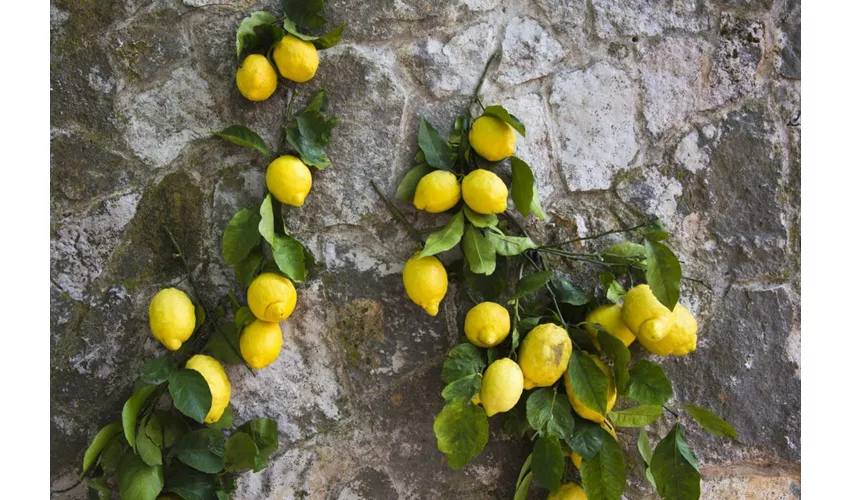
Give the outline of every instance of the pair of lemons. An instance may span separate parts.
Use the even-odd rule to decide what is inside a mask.
[[[288,33],[274,46],[272,57],[282,77],[301,83],[311,80],[318,69],[319,60],[318,51],[313,43],[300,39]],[[251,54],[245,58],[236,73],[237,88],[244,97],[252,101],[263,101],[273,94],[277,86],[277,73],[271,63],[265,56],[258,54]]]
[[[239,348],[242,356],[252,368],[258,369],[268,366],[279,356],[283,343],[283,338],[279,323],[290,316],[296,306],[297,294],[291,280],[275,273],[262,273],[250,283],[247,293],[248,307],[257,319],[245,327],[239,339]],[[171,351],[179,349],[185,341],[189,339],[195,330],[196,319],[194,305],[184,292],[175,288],[167,288],[158,292],[153,298],[149,307],[149,321],[152,335]],[[198,371],[208,383],[212,397],[212,405],[204,421],[210,423],[218,421],[229,403],[231,388],[227,375],[220,362],[210,356],[198,354],[191,357],[185,364],[185,368]]]

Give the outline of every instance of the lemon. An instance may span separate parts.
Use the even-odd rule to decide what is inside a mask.
[[[625,324],[622,319],[622,307],[618,304],[609,304],[598,307],[589,313],[585,320],[588,323],[596,323],[601,325],[609,333],[616,337],[627,346],[631,345],[635,339],[634,335]],[[585,329],[591,337],[593,342],[597,349],[601,349],[597,339],[597,329],[589,325],[585,325]]]
[[[174,351],[180,348],[185,341],[189,339],[194,331],[196,319],[194,305],[184,292],[175,288],[166,288],[158,292],[152,299],[149,306],[149,323],[152,334],[159,341],[169,350]]]
[[[565,375],[566,388],[569,401],[576,413],[583,418],[599,423],[604,422],[605,416],[594,410],[586,406],[577,396],[572,387],[569,377]],[[600,360],[598,356],[594,355],[590,355],[596,365],[605,373],[608,378],[608,388],[607,397],[606,414],[612,409],[615,403],[617,395],[616,385],[613,377],[610,368]]]
[[[610,435],[616,440],[618,439],[616,433],[614,429],[607,421],[602,421],[601,427]],[[573,451],[570,456],[571,461],[576,468],[579,470],[582,459],[581,455]]]
[[[274,160],[268,167],[266,174],[266,182],[268,189],[277,200],[284,204],[297,207],[301,207],[312,186],[312,176],[310,170],[299,158],[289,155],[284,155]]]
[[[302,40],[290,34],[286,34],[275,47],[273,53],[273,58],[277,66],[278,70],[283,77],[296,82],[302,83],[312,79],[317,70],[319,62],[318,52],[313,43]]]
[[[587,500],[587,497],[582,487],[573,482],[567,482],[569,483],[562,484],[556,492],[551,492],[547,495],[546,500]]]
[[[464,330],[467,338],[473,344],[479,347],[486,348],[494,346],[502,342],[510,331],[511,322],[509,311],[499,304],[492,302],[482,302],[470,309],[465,318]]]
[[[262,273],[251,282],[247,291],[247,300],[249,308],[256,318],[264,321],[277,323],[288,318],[294,310],[297,300],[297,293],[291,281],[286,277],[273,273]]]
[[[481,214],[498,214],[504,212],[507,207],[508,190],[504,182],[497,175],[490,171],[483,169],[477,169],[465,176],[462,182],[462,196],[466,204],[473,210]]]
[[[278,323],[259,320],[255,320],[243,329],[239,342],[240,352],[245,360],[252,368],[257,369],[264,368],[276,360],[280,353],[283,342],[282,332]]]
[[[473,122],[469,135],[469,141],[472,148],[481,156],[490,161],[500,161],[513,155],[515,150],[516,140],[516,134],[513,128],[505,122],[492,116],[481,116]]]
[[[277,83],[277,75],[271,64],[266,57],[257,54],[253,54],[246,57],[238,69],[236,75],[236,81],[237,87],[242,95],[246,98],[252,101],[263,101],[272,95],[276,89]]]
[[[214,357],[198,354],[191,357],[185,364],[185,368],[199,372],[205,379],[209,387],[212,397],[212,403],[209,411],[204,420],[205,423],[213,423],[219,420],[219,419],[229,403],[231,392],[231,388],[229,380],[225,371],[221,364]]]
[[[657,300],[648,285],[642,284],[629,290],[624,299],[622,317],[624,322],[635,335],[641,345],[651,353],[664,356],[672,354],[677,355],[684,355],[696,349],[697,333],[697,321],[689,310],[680,304],[676,304],[672,312]]]
[[[434,256],[419,257],[420,252],[416,252],[406,263],[403,270],[403,282],[407,295],[413,302],[421,307],[431,316],[436,316],[441,302],[447,293],[448,285],[448,277],[445,269],[441,262]]]
[[[518,364],[509,358],[501,358],[489,365],[483,374],[479,396],[480,402],[488,417],[498,413],[508,411],[514,407],[520,399],[523,389],[523,373]]]
[[[552,323],[547,323],[538,326],[531,330],[523,340],[520,346],[518,360],[524,376],[524,388],[528,390],[537,387],[547,387],[552,385],[565,373],[572,350],[572,344],[566,330]]]
[[[441,213],[455,206],[461,197],[461,190],[460,183],[457,178],[453,173],[442,170],[438,170],[425,175],[419,182],[416,188],[413,203],[416,208],[420,210],[424,210],[430,213]]]

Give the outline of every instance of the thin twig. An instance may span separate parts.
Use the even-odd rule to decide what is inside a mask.
[[[700,284],[701,285],[710,291],[714,291],[713,290],[710,285],[707,284],[701,280],[685,276],[682,276],[682,279],[685,280]]]
[[[667,405],[662,405],[663,409],[669,412],[676,417],[677,421],[679,418],[679,414],[666,406]]]
[[[286,137],[286,130],[292,118],[292,105],[295,98],[299,92],[293,89],[289,89],[289,98],[284,114],[284,122],[281,128],[278,146],[279,151],[278,156],[283,156]]]
[[[489,57],[487,61],[484,69],[477,83],[471,100],[468,106],[467,111],[470,116],[472,115],[472,110],[473,104],[478,103],[482,108],[484,108],[480,101],[479,94],[480,96],[480,91],[486,77],[486,75],[492,63],[500,54],[500,50],[497,50]]]
[[[572,239],[547,245],[540,248],[553,248],[586,240],[597,239],[607,235],[635,231],[651,223],[647,221],[632,227],[620,229],[615,229],[607,231],[594,235]]]
[[[400,211],[380,190],[377,186],[374,180],[370,180],[371,186],[380,197],[396,220],[402,224],[410,235],[420,243],[424,244],[425,240],[422,235],[404,216]]]
[[[84,480],[84,476],[78,480],[78,481],[72,485],[64,489],[58,490],[50,490],[51,493],[62,493],[67,492],[75,488],[80,485],[83,481]]]

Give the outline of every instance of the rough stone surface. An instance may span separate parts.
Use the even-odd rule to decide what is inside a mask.
[[[328,151],[333,167],[314,174],[313,190],[302,208],[285,210],[289,229],[308,246],[321,266],[299,289],[299,306],[283,327],[286,340],[280,359],[251,378],[240,366],[229,366],[236,423],[265,414],[278,421],[281,445],[266,472],[240,476],[236,499],[508,498],[531,445],[504,436],[499,416],[491,420],[490,441],[484,452],[461,471],[452,471],[437,448],[431,425],[441,406],[440,362],[462,335],[462,320],[471,303],[453,283],[437,318],[428,317],[405,297],[401,279],[403,264],[418,247],[388,213],[369,181],[390,194],[414,161],[419,118],[424,115],[446,136],[453,117],[467,106],[484,63],[497,48],[502,52],[482,86],[483,104],[502,104],[527,124],[527,136],[517,138],[517,154],[533,168],[549,221],[527,220],[527,230],[539,241],[565,240],[602,232],[654,213],[668,226],[685,275],[682,299],[700,322],[698,349],[688,357],[662,360],[633,347],[633,358],[662,362],[674,383],[676,406],[689,401],[715,410],[739,430],[736,441],[721,440],[702,431],[686,416],[682,419],[702,467],[702,499],[800,498],[800,314],[801,184],[800,0],[590,0],[326,0],[329,25],[348,24],[342,45],[320,53],[321,65],[313,81],[298,86],[297,107],[319,88],[326,88],[339,123]],[[73,485],[85,445],[100,427],[117,418],[144,361],[164,353],[147,328],[149,298],[162,287],[190,288],[162,227],[168,227],[180,243],[202,296],[211,301],[242,290],[220,256],[223,228],[235,210],[259,204],[265,194],[265,157],[209,136],[209,132],[237,122],[252,127],[270,144],[277,144],[281,117],[294,84],[285,83],[264,103],[246,102],[235,88],[234,30],[248,12],[279,9],[277,0],[52,0],[50,8],[51,62],[51,355],[51,489]],[[629,452],[627,498],[653,498],[634,448],[638,433],[624,429],[618,435]],[[398,203],[417,227],[432,227],[446,221]],[[596,269],[563,262],[577,286],[590,284]],[[613,235],[575,245],[575,251],[600,250],[622,237]],[[648,428],[655,444],[673,421],[666,415]],[[80,486],[54,498],[86,498]],[[536,484],[528,498],[544,498],[545,492]],[[496,170],[509,181],[509,167]]]

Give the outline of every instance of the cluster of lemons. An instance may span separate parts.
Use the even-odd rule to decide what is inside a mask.
[[[319,63],[318,51],[313,43],[300,39],[288,33],[273,47],[272,58],[281,76],[292,81],[302,83],[311,80],[317,71]],[[275,91],[277,87],[277,73],[270,61],[262,54],[251,54],[245,58],[236,73],[236,84],[241,94],[247,99],[254,101],[263,101],[270,97]]]
[[[472,211],[485,215],[502,214],[507,208],[508,188],[499,176],[488,170],[479,168],[464,176],[461,182],[455,173],[443,170],[437,170],[422,177],[416,187],[413,203],[416,208],[431,213],[442,213],[452,208],[462,199]],[[446,270],[438,258],[431,256],[421,257],[418,251],[407,262],[403,271],[403,281],[408,297],[432,316],[436,316],[441,302],[447,293],[448,281]],[[478,154],[489,161],[501,161],[515,154],[516,133],[509,124],[492,116],[484,115],[474,120],[468,137],[470,145]]]
[[[264,368],[277,359],[283,346],[283,335],[279,324],[290,316],[296,306],[297,294],[291,281],[285,277],[272,273],[262,273],[255,278],[248,287],[247,296],[248,306],[255,319],[244,328],[239,339],[239,348],[242,358],[254,369]],[[177,351],[192,335],[196,324],[195,307],[185,292],[175,288],[166,288],[158,292],[151,301],[149,308],[149,322],[152,335],[170,351]],[[221,363],[213,357],[197,353],[185,362],[185,368],[199,372],[207,382],[212,396],[212,403],[204,422],[211,423],[218,421],[229,403],[231,392],[230,382]]]

